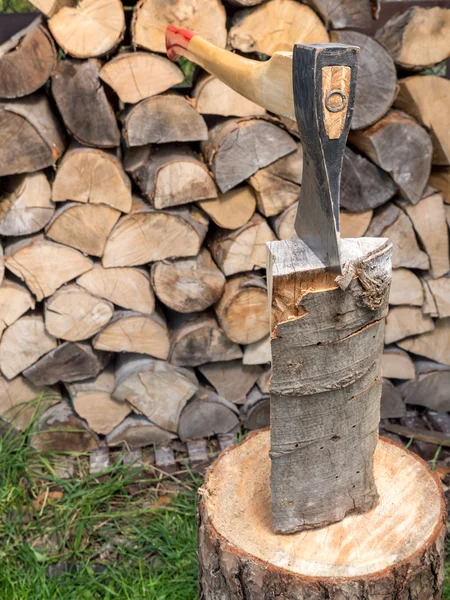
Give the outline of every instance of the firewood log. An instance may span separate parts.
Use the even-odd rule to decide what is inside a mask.
[[[183,442],[190,439],[209,437],[222,433],[227,433],[236,429],[239,424],[239,412],[235,405],[214,393],[210,390],[201,386],[197,392],[184,408],[180,416],[178,431],[178,435]]]
[[[30,445],[37,450],[44,452],[88,452],[98,447],[100,443],[98,437],[87,425],[85,421],[76,416],[70,407],[66,402],[61,402],[49,408],[41,415],[35,431],[30,440]]]
[[[122,267],[105,269],[100,264],[96,264],[92,270],[82,275],[76,280],[77,284],[87,290],[92,294],[105,299],[120,307],[143,313],[150,314],[154,312],[155,308],[155,299],[150,283],[150,277],[146,270],[137,268],[130,268]]]
[[[250,186],[240,186],[229,191],[223,194],[219,193],[217,198],[210,199],[199,201],[198,205],[211,219],[218,226],[225,229],[237,229],[245,225],[251,218],[255,212],[256,204],[256,199],[253,190]]]
[[[242,96],[227,85],[215,77],[206,73],[199,78],[192,92],[193,103],[199,114],[216,115],[227,117],[238,117],[261,116],[266,114],[266,110],[260,106]]]
[[[434,318],[437,318],[439,315],[435,298],[431,291],[429,284],[429,280],[424,277],[421,277],[421,281],[423,289],[424,295],[424,302],[422,308],[423,313],[429,315]]]
[[[273,230],[276,234],[279,240],[286,240],[290,239],[296,235],[295,228],[295,222],[298,206],[298,201],[285,209],[282,213],[273,217],[269,218],[269,222]]]
[[[118,0],[81,0],[76,5],[64,7],[51,17],[49,21],[50,30],[60,47],[67,53],[77,58],[86,58],[102,56],[112,51],[122,39],[125,31],[125,17],[122,2]]]
[[[411,336],[433,331],[434,327],[433,319],[423,313],[419,307],[407,306],[396,306],[391,308],[386,319],[385,334],[385,344],[390,344]]]
[[[357,213],[353,212],[349,212],[345,210],[340,210],[340,232],[341,238],[355,238],[364,236],[370,224],[372,218],[373,212],[372,210]]]
[[[427,132],[415,120],[404,113],[392,109],[387,115],[374,125],[363,130],[353,131],[350,135],[350,141],[380,167],[389,173],[398,186],[401,195],[415,204],[420,200],[429,178],[431,168],[432,148],[431,140]]]
[[[224,48],[226,44],[227,33],[226,28],[226,14],[220,0],[203,0],[201,7],[195,7],[187,0],[177,0],[169,6],[165,0],[140,0],[135,7],[131,29],[134,46],[139,46],[155,52],[166,53],[165,34],[167,26],[171,24],[191,30],[208,41],[220,47]]]
[[[148,144],[178,142],[199,141],[208,139],[208,132],[206,124],[203,118],[186,98],[175,94],[165,94],[158,96],[150,97],[129,108],[122,117],[123,125],[123,135],[127,146],[142,146]]]
[[[115,352],[135,352],[141,354],[147,354],[156,358],[167,359],[169,348],[169,333],[166,322],[162,315],[157,313],[147,314],[130,311],[121,310],[116,311],[112,319],[94,339],[93,343],[94,349]]]
[[[426,333],[403,340],[397,343],[401,348],[407,351],[446,365],[450,365],[450,317],[436,320],[434,330]]]
[[[270,365],[266,365],[261,375],[260,376],[257,381],[257,385],[261,392],[267,394],[269,393],[269,387],[271,376],[271,369]]]
[[[51,198],[51,187],[44,173],[38,172],[34,173],[12,176],[2,181],[3,193],[0,199],[0,235],[9,236],[20,236],[33,234],[44,228],[52,218],[55,208]]]
[[[0,286],[3,282],[4,278],[5,265],[4,256],[3,246],[0,240]]]
[[[196,257],[160,261],[153,264],[151,272],[152,285],[155,293],[161,302],[173,310],[182,313],[190,313],[204,310],[219,300],[222,294],[226,281],[223,274],[213,261],[210,254],[206,249],[202,248]]]
[[[243,52],[259,52],[271,56],[274,52],[281,51],[292,52],[293,45],[297,43],[305,44],[327,42],[329,41],[328,34],[322,22],[315,12],[310,7],[291,0],[272,0],[253,9],[243,11],[234,16],[234,24],[229,33],[228,43],[234,48]]]
[[[219,396],[227,400],[236,404],[244,404],[247,395],[256,383],[258,379],[263,373],[263,369],[258,365],[244,365],[241,360],[235,360],[223,362],[207,363],[199,367],[199,371],[208,381],[212,385]]]
[[[59,62],[58,68],[52,79],[52,93],[67,129],[72,133],[76,140],[85,145],[102,148],[118,147],[120,143],[120,133],[113,109],[108,100],[99,78],[100,61],[94,59],[79,61],[67,59]],[[118,0],[108,0],[116,2]]]
[[[393,384],[389,379],[383,379],[382,386],[381,402],[380,411],[381,419],[396,419],[405,416],[406,412],[406,407],[400,390],[396,387]]]
[[[131,449],[144,447],[150,445],[162,446],[166,445],[177,436],[176,435],[159,427],[143,416],[130,415],[110,433],[106,438],[106,443],[110,446],[119,446],[124,445]]]
[[[241,412],[244,428],[250,430],[255,430],[265,428],[270,425],[270,397],[267,393],[263,393],[255,386],[248,395],[246,400],[242,408]]]
[[[450,48],[448,42],[450,35],[450,10],[438,7],[428,8],[413,7],[399,14],[394,15],[385,25],[378,30],[375,37],[389,52],[399,67],[411,70],[422,70],[450,57]]]
[[[399,268],[397,269],[393,269],[389,300],[389,305],[399,305],[422,306],[424,302],[424,291],[420,280],[411,270],[403,268]]]
[[[448,391],[450,383],[450,372],[445,366],[436,364],[431,361],[421,361],[421,363],[416,363],[417,370],[416,379],[408,384],[405,395],[405,402],[410,405],[421,406],[444,413],[450,410],[450,405]]]
[[[216,125],[210,130],[209,141],[202,143],[202,148],[205,159],[214,175],[217,184],[221,192],[226,192],[251,176],[258,170],[295,151],[297,147],[294,141],[286,132],[279,128],[275,124],[264,119],[240,118],[242,119],[230,119]]]
[[[228,279],[222,297],[215,307],[215,311],[221,326],[230,340],[239,344],[249,344],[259,341],[269,333],[269,317],[267,295],[267,289],[264,279],[255,275],[246,274],[244,275],[236,275]]]
[[[119,211],[102,204],[84,204],[69,202],[58,208],[46,229],[46,236],[52,240],[79,250],[85,254],[102,258],[108,237],[121,215]]]
[[[48,17],[51,17],[63,7],[66,6],[76,6],[76,0],[32,0],[31,4]]]
[[[242,227],[234,231],[224,230],[217,230],[213,235],[209,243],[210,250],[215,261],[226,276],[265,267],[266,261],[266,242],[273,241],[277,238],[264,218],[259,213],[255,213],[248,223]]]
[[[436,279],[427,279],[427,283],[435,301],[439,318],[450,317],[450,280],[447,274],[447,276]]]
[[[17,98],[31,94],[43,86],[55,70],[57,62],[57,55],[53,40],[39,17],[28,26],[14,35],[0,46],[0,95],[4,98]]]
[[[245,347],[243,361],[243,365],[257,365],[270,363],[271,359],[270,336],[266,336],[258,341],[250,344]]]
[[[86,340],[98,333],[111,319],[114,313],[114,306],[108,301],[93,295],[77,285],[71,284],[61,288],[52,296],[46,300],[44,313],[46,330],[52,335],[57,338],[68,341],[79,341]]]
[[[59,287],[91,269],[93,263],[78,251],[72,248],[46,240],[39,234],[38,236],[26,238],[10,244],[6,248],[6,256],[5,265],[13,273],[25,282],[38,301],[52,295]]]
[[[249,182],[256,194],[257,204],[258,211],[267,217],[270,217],[279,214],[292,204],[298,200],[300,193],[300,185],[302,180],[303,160],[303,154],[301,144],[297,144],[297,151],[279,159],[267,167],[260,169],[253,175],[249,178]]]
[[[142,192],[153,204],[158,209],[180,205],[204,199],[217,197],[217,191],[214,181],[204,163],[199,158],[188,146],[180,145],[165,144],[161,146],[143,146],[127,152],[125,159],[125,168],[132,177]]]
[[[75,412],[88,423],[89,427],[97,434],[108,435],[116,427],[132,412],[132,408],[128,402],[120,402],[114,399],[111,395],[114,387],[114,371],[108,367],[96,377],[85,381],[64,384],[69,394]]]
[[[140,200],[136,200],[133,204],[132,210],[130,214],[121,218],[108,238],[103,258],[103,267],[134,266],[169,258],[197,256],[208,229],[208,220],[196,207],[167,209],[159,211],[153,209]]]
[[[371,26],[373,22],[370,0],[306,0],[306,4],[310,5],[320,16],[329,28],[334,29],[347,29],[358,28],[363,29]]]
[[[0,136],[2,140],[10,140],[0,146],[0,176],[28,172],[34,172],[55,164],[65,148],[65,138],[63,130],[59,122],[54,115],[47,98],[44,94],[37,93],[18,100],[6,102],[0,101]]]
[[[415,373],[414,364],[408,353],[395,346],[388,346],[384,348],[382,360],[382,374],[384,378],[391,379],[402,379],[407,380],[415,378]]]
[[[131,183],[123,168],[120,160],[111,151],[95,149],[82,146],[76,143],[72,143],[58,167],[52,189],[52,199],[56,202],[70,200],[86,203],[99,204],[105,204],[126,213],[130,211],[132,202]]]
[[[8,379],[12,379],[48,352],[57,347],[57,340],[47,332],[44,324],[44,320],[41,315],[29,315],[23,316],[16,321],[4,331],[0,343],[0,370]]]
[[[15,429],[22,431],[31,426],[41,414],[51,406],[61,401],[61,397],[59,393],[49,388],[38,387],[34,385],[22,376],[18,376],[10,380],[0,376],[0,412],[1,418],[11,423]]]
[[[226,0],[226,3],[235,6],[243,8],[248,7],[254,6],[262,3],[265,0]]]
[[[184,75],[180,68],[170,60],[157,54],[146,52],[118,52],[120,53],[102,67],[99,73],[100,78],[115,91],[121,102],[135,104],[146,98],[159,94],[180,83],[184,80]]]
[[[198,366],[210,362],[225,361],[242,358],[242,351],[238,345],[229,340],[214,318],[209,312],[182,318],[178,317],[172,324],[172,335],[169,356],[168,360],[172,365],[190,367]]]
[[[431,173],[429,183],[442,193],[443,199],[446,204],[450,204],[450,166],[446,166],[442,167],[435,167]]]
[[[165,362],[134,354],[124,354],[119,357],[116,367],[113,397],[118,401],[130,403],[134,410],[149,418],[153,423],[169,431],[177,432],[180,415],[187,401],[194,395],[198,388],[198,383],[193,372],[187,369],[172,366]]]
[[[358,62],[358,73],[355,102],[351,125],[352,129],[361,129],[374,124],[384,116],[392,105],[395,99],[397,91],[397,74],[393,59],[381,44],[377,43],[374,39],[362,33],[351,31],[334,31],[331,35],[331,41],[360,47]],[[362,2],[368,6],[368,2]]]
[[[26,286],[17,282],[9,280],[4,280],[0,287],[0,339],[4,330],[15,322],[30,309],[33,310],[35,307],[35,302],[33,297]]]

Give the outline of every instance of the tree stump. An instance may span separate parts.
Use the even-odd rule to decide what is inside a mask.
[[[267,600],[271,599],[308,600],[382,600],[394,599],[437,600],[441,598],[443,578],[445,519],[446,515],[440,482],[421,459],[390,440],[380,438],[374,457],[374,473],[380,500],[371,511],[363,515],[353,515],[327,527],[288,535],[274,534],[271,521],[270,468],[270,434],[267,429],[250,435],[244,442],[225,451],[209,470],[204,486],[200,491],[199,516],[199,600]]]

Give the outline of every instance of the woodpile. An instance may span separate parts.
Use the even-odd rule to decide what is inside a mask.
[[[449,241],[450,209],[449,80],[424,70],[449,57],[450,9],[413,7],[381,26],[374,38],[362,33],[372,22],[369,0],[308,0],[302,4],[291,0],[203,0],[201,12],[186,0],[139,0],[128,29],[120,0],[32,0],[43,15],[0,47],[0,416],[25,430],[32,415],[27,403],[43,394],[33,446],[89,450],[101,446],[167,446],[174,441],[229,433],[240,425],[253,429],[268,425],[270,358],[265,242],[291,238],[302,180],[302,148],[296,123],[269,113],[186,61],[172,63],[165,55],[164,30],[169,23],[188,28],[221,47],[228,46],[250,58],[264,60],[277,51],[291,51],[293,43],[339,42],[361,47],[355,110],[341,180],[341,227],[342,237],[381,236],[393,241],[393,274],[383,360],[383,419],[385,427],[436,429],[438,420],[427,413],[450,411],[447,387],[450,374],[450,286]],[[413,410],[419,421],[404,421]]]

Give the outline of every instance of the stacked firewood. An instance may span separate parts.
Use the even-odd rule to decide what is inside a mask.
[[[403,417],[406,402],[419,406],[431,400],[450,409],[441,380],[450,377],[450,294],[448,231],[450,195],[450,81],[436,75],[418,74],[450,56],[450,10],[413,8],[384,24],[374,39],[358,32],[372,23],[370,0],[309,0],[304,4],[291,0],[230,0],[225,6],[218,0],[173,0],[139,0],[128,29],[121,0],[33,0],[43,15],[0,47],[0,247],[2,258],[0,297],[0,414],[21,430],[37,415],[39,424],[31,442],[39,448],[90,450],[104,443],[134,447],[209,436],[267,424],[270,359],[265,242],[294,236],[293,224],[302,180],[302,149],[295,123],[269,114],[206,73],[193,70],[189,62],[171,63],[165,56],[164,30],[171,23],[191,29],[215,44],[263,61],[276,51],[290,51],[294,43],[340,42],[361,47],[356,105],[342,179],[341,226],[343,237],[386,236],[394,242],[394,272],[383,374],[397,385],[385,388],[384,417]],[[44,395],[39,410],[23,403]]]

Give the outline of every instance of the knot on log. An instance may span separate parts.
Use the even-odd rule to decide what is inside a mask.
[[[355,265],[355,273],[357,276],[357,287],[358,291],[353,292],[356,297],[356,301],[358,305],[368,309],[374,311],[386,304],[390,289],[391,277],[391,272],[385,268],[380,268],[380,257],[382,257],[382,262],[386,263],[391,260],[392,252],[392,244],[387,243],[375,253],[372,253],[359,263]]]

